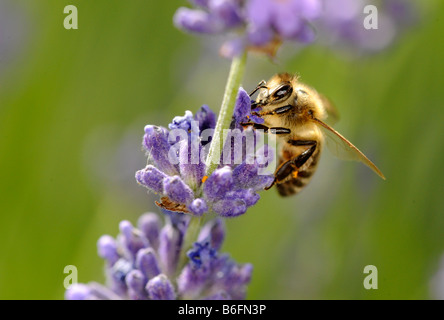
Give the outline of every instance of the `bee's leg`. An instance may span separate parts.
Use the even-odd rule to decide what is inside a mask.
[[[297,157],[293,160],[297,170],[305,164],[308,159],[312,156],[315,151],[317,146],[317,142],[313,140],[290,140],[289,143],[295,146],[310,146],[310,148],[309,148],[303,152]]]
[[[270,128],[266,126],[261,124],[250,122],[243,122],[245,123],[240,123],[241,126],[245,128],[250,127],[250,126],[254,128],[255,129],[259,130],[263,130],[267,133],[269,129]]]
[[[272,127],[270,128],[269,129],[269,133],[274,134],[280,135],[281,134],[290,134],[291,132],[291,130],[287,128],[279,127]]]
[[[253,110],[264,105],[266,103],[262,102],[259,102],[255,101],[257,102],[252,102],[251,105],[251,110]],[[253,114],[257,115],[258,114],[257,112],[253,112]]]
[[[283,134],[287,134],[291,133],[291,130],[287,128],[279,127],[271,127],[271,128],[261,124],[250,122],[245,122],[247,123],[242,123],[240,124],[244,127],[252,126],[254,129],[263,130],[264,130],[265,133],[278,134],[276,135]]]
[[[274,184],[278,183],[286,178],[291,174],[297,173],[300,167],[302,167],[306,162],[313,154],[315,151],[317,146],[317,142],[312,140],[291,140],[287,142],[295,146],[311,146],[295,158],[287,161],[281,164],[276,170],[274,174],[275,178],[271,185],[265,188],[266,191],[271,188]]]
[[[286,113],[290,111],[294,107],[291,105],[287,105],[285,106],[279,107],[271,111],[263,112],[252,112],[252,114],[258,116],[258,117],[262,117],[266,115],[278,115]]]

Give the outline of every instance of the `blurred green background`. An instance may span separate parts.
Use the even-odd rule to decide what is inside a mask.
[[[141,144],[144,124],[167,125],[175,115],[183,115],[186,109],[196,111],[204,102],[218,111],[230,63],[217,55],[219,40],[210,39],[206,42],[176,30],[172,24],[172,17],[178,5],[186,5],[185,1],[96,1],[0,0],[0,299],[64,299],[63,270],[66,265],[77,265],[80,282],[104,281],[103,262],[96,254],[96,241],[103,234],[117,235],[119,221],[125,219],[135,222],[140,214],[147,211],[159,212],[153,204],[154,198],[135,182],[134,173],[146,164]],[[284,54],[274,62],[253,55],[249,60],[243,84],[248,90],[278,71],[300,72],[303,80],[332,98],[342,116],[336,127],[372,159],[386,175],[388,181],[382,181],[365,166],[336,159],[326,151],[312,182],[299,196],[283,199],[273,190],[263,192],[261,201],[241,217],[227,221],[228,233],[223,249],[240,262],[252,262],[255,268],[248,294],[249,299],[430,299],[429,285],[444,249],[444,185],[443,93],[444,49],[442,38],[444,27],[444,2],[424,1],[419,8],[420,21],[401,37],[389,51],[360,59],[347,59],[331,51],[315,46],[307,47],[296,55]],[[63,8],[71,3],[79,9],[79,30],[65,30]],[[363,268],[371,264],[379,269],[379,290],[365,290]]]

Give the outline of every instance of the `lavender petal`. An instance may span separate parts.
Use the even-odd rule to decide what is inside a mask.
[[[161,227],[161,223],[159,219],[157,214],[153,213],[144,213],[138,220],[137,224],[138,228],[148,240],[150,245],[154,250],[158,250],[159,240],[159,235]]]
[[[172,300],[176,299],[176,294],[175,294],[173,286],[169,280],[165,275],[161,274],[148,281],[147,286],[146,284],[146,289],[151,300]]]
[[[117,252],[117,245],[115,239],[108,235],[104,235],[99,238],[99,239],[97,243],[98,251],[98,255],[108,261],[108,265],[112,266],[119,258],[119,254]]]
[[[204,199],[199,198],[194,200],[193,201],[188,207],[188,208],[193,214],[197,216],[201,216],[208,211],[208,207]]]
[[[215,170],[208,178],[204,184],[204,193],[207,198],[212,201],[223,198],[227,192],[231,191],[234,185],[234,182],[231,168],[229,166],[225,166],[225,167]]]
[[[154,250],[151,248],[145,248],[147,249],[143,249],[138,252],[135,264],[136,266],[143,274],[147,279],[151,279],[160,274],[161,272]]]
[[[145,126],[145,133],[143,141],[143,145],[149,155],[153,160],[157,168],[161,171],[168,175],[174,175],[178,173],[176,166],[169,161],[170,142],[169,144],[168,139],[168,132],[165,128],[149,125]]]
[[[179,176],[174,176],[172,177],[168,177],[164,178],[163,182],[164,186],[164,192],[169,198],[171,200],[175,202],[183,204],[187,204],[192,201],[194,196],[193,192],[189,186],[185,184]]]
[[[140,270],[133,270],[128,273],[128,274],[125,280],[128,288],[128,294],[131,300],[147,300],[148,296],[147,292],[145,290],[145,286],[147,282],[146,278],[145,277]]]
[[[218,251],[221,247],[225,238],[225,228],[223,220],[219,218],[207,223],[201,230],[198,237],[198,243],[209,239],[212,248]]]
[[[157,193],[161,193],[163,190],[163,179],[167,177],[167,175],[160,171],[155,167],[151,165],[147,165],[144,169],[137,171],[135,176],[138,183],[144,186],[153,192]]]
[[[183,240],[183,233],[179,229],[174,227],[170,224],[166,224],[162,229],[160,234],[160,238],[158,254],[161,267],[164,273],[168,276],[173,276],[176,270],[176,267],[178,262]]]

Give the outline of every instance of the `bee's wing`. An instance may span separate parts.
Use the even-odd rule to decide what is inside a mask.
[[[339,119],[339,114],[337,110],[334,105],[330,102],[331,101],[324,96],[325,95],[319,94],[319,96],[322,102],[322,104],[327,113],[328,117],[327,116],[326,122],[330,125],[334,125]]]
[[[383,179],[385,180],[385,177],[375,164],[368,159],[363,153],[344,137],[334,129],[322,121],[318,119],[314,118],[313,120],[322,128],[324,133],[326,137],[327,146],[332,153],[338,157],[342,159],[349,160],[353,160],[362,162],[370,168]]]

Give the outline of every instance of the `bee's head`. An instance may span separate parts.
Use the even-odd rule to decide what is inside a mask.
[[[260,90],[256,100],[256,103],[260,105],[271,104],[277,104],[282,102],[290,98],[293,94],[294,80],[297,78],[287,73],[277,74],[271,78],[268,82],[264,83]]]

